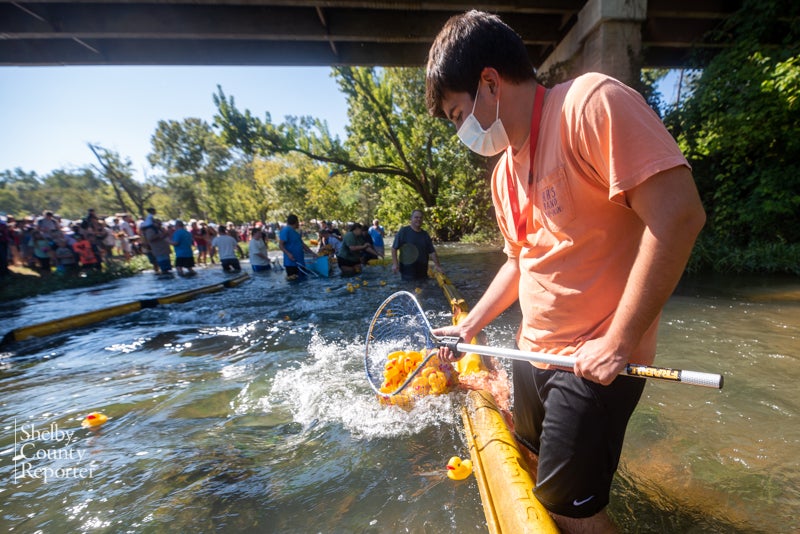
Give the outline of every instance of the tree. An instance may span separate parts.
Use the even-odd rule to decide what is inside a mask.
[[[156,130],[151,139],[152,152],[147,156],[151,165],[162,168],[166,173],[166,187],[170,189],[179,215],[183,217],[191,216],[196,217],[226,219],[231,210],[226,185],[226,172],[231,159],[231,154],[207,122],[197,118],[187,118],[182,121],[159,121]]]
[[[7,170],[0,173],[0,211],[5,213],[20,216],[39,212],[43,205],[39,195],[42,183],[35,172],[26,172],[19,168],[13,170]]]
[[[152,184],[147,182],[143,183],[137,181],[133,178],[132,165],[130,159],[122,160],[118,153],[106,149],[100,146],[89,144],[90,149],[97,159],[100,165],[99,171],[105,177],[113,192],[119,209],[114,211],[120,211],[139,216],[144,216],[148,202],[156,191]]]
[[[757,1],[747,0],[740,11],[728,20],[722,31],[724,40],[733,44],[719,53],[707,66],[691,86],[692,96],[666,118],[693,166],[694,174],[709,216],[704,236],[706,244],[743,249],[756,244],[800,243],[800,56],[800,5],[786,0]],[[775,36],[783,37],[776,43]]]
[[[376,215],[405,222],[408,216],[408,206],[453,213],[451,217],[437,218],[442,221],[456,219],[475,221],[485,218],[487,195],[455,206],[451,201],[440,205],[438,200],[445,190],[451,198],[451,188],[460,184],[485,184],[485,172],[479,161],[460,145],[450,124],[429,115],[424,104],[424,71],[418,68],[377,69],[341,67],[334,69],[334,75],[347,98],[350,123],[346,144],[331,136],[326,123],[310,117],[288,117],[284,123],[274,125],[268,112],[262,121],[248,111],[237,110],[233,97],[227,97],[220,87],[214,99],[218,109],[215,121],[225,141],[243,152],[266,158],[296,152],[325,165],[328,170],[326,181],[333,189],[327,192],[322,184],[309,182],[302,192],[317,202],[323,198],[338,201],[327,209],[316,205],[318,211],[330,213],[332,209],[364,221]],[[395,183],[405,192],[395,196],[384,194],[395,190]],[[335,179],[341,175],[348,175],[345,180]],[[472,210],[465,218],[463,209]],[[278,183],[285,189],[288,183]],[[401,201],[402,209],[394,201]],[[459,225],[460,232],[467,227]]]

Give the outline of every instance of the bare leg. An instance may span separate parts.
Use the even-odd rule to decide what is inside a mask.
[[[551,513],[551,515],[561,530],[565,534],[615,534],[619,532],[617,528],[611,521],[605,509],[591,517],[579,519],[566,517]]]

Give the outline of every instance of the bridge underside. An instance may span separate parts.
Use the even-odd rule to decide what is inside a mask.
[[[606,47],[595,35],[599,27],[623,24],[627,29],[614,40],[633,29],[641,66],[677,67],[686,65],[692,53],[715,50],[704,37],[737,8],[739,2],[720,0],[548,0],[463,2],[454,0],[439,0],[434,2],[362,0],[322,1],[300,0],[180,0],[99,2],[94,0],[0,1],[0,65],[285,65],[308,66],[345,65],[423,66],[430,43],[448,16],[474,8],[495,12],[523,36],[535,67],[540,67],[555,56],[562,65],[567,53],[582,53],[587,42]]]

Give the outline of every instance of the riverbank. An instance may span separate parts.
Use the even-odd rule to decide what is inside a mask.
[[[133,257],[130,262],[114,262],[109,266],[105,266],[101,272],[88,272],[77,275],[69,276],[54,272],[48,276],[44,276],[36,270],[20,266],[9,266],[11,273],[8,277],[0,279],[0,302],[7,302],[39,295],[51,293],[59,290],[93,286],[115,279],[132,276],[150,267],[146,257],[142,256]]]

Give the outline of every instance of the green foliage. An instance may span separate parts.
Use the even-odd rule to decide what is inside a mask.
[[[726,40],[735,44],[721,51],[692,83],[691,96],[681,107],[672,111],[666,120],[678,137],[679,143],[690,161],[708,216],[703,245],[712,250],[696,254],[695,265],[710,261],[716,270],[756,269],[761,256],[764,269],[774,270],[778,259],[792,261],[792,253],[780,254],[800,242],[800,79],[800,7],[794,2],[774,0],[767,2],[745,2],[741,12],[729,20],[724,29]],[[779,44],[774,42],[775,35],[785,36],[785,41]]]
[[[223,139],[214,132],[209,124],[198,118],[187,118],[182,121],[159,121],[155,132],[151,139],[152,151],[148,157],[151,164],[162,169],[165,173],[166,186],[172,191],[172,204],[170,213],[185,219],[192,218],[227,220],[237,209],[230,204],[229,185],[228,181],[232,177],[228,172],[232,156]]]
[[[269,112],[262,121],[248,110],[240,111],[236,108],[234,98],[226,96],[220,87],[214,98],[218,111],[215,122],[224,141],[254,160],[282,158],[291,153],[300,154],[315,162],[315,166],[306,166],[302,176],[282,170],[270,180],[272,189],[284,211],[289,208],[300,216],[304,213],[311,218],[368,221],[376,216],[390,224],[405,224],[412,209],[423,208],[429,211],[431,228],[440,238],[453,239],[473,230],[485,217],[479,216],[487,210],[478,204],[482,198],[471,194],[483,180],[484,168],[459,144],[451,124],[430,117],[424,105],[424,73],[422,69],[381,69],[341,67],[332,71],[347,99],[350,122],[347,141],[343,143],[331,136],[325,123],[310,117],[288,117],[283,124],[273,124]]]
[[[119,210],[115,201],[112,187],[103,175],[88,167],[72,170],[59,169],[43,177],[17,169],[0,173],[0,212],[11,214],[20,217],[30,215],[39,215],[45,210],[50,210],[66,219],[77,219],[85,216],[88,208],[93,207],[101,214],[111,214]]]

